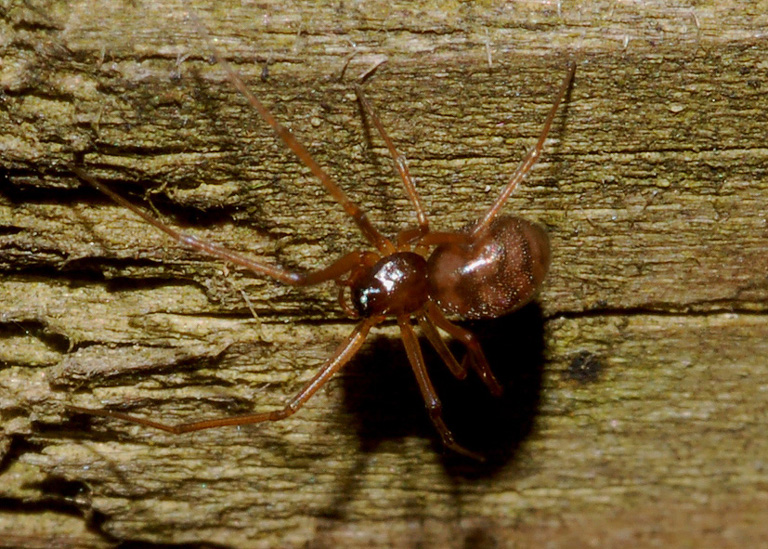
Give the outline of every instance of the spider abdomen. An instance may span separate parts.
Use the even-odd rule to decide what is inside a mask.
[[[501,216],[494,220],[481,238],[471,245],[445,244],[436,247],[428,261],[428,268],[431,296],[444,311],[457,314],[470,319],[498,317],[520,308],[532,299],[546,276],[551,256],[548,236],[542,227],[519,217]]]

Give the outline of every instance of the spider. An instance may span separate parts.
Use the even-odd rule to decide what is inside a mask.
[[[343,208],[375,250],[354,250],[322,269],[303,273],[256,261],[211,242],[178,231],[115,192],[76,166],[68,166],[78,177],[182,245],[248,269],[254,273],[293,286],[309,286],[333,280],[339,287],[338,300],[345,314],[360,321],[320,369],[281,409],[172,425],[115,411],[67,407],[77,412],[123,420],[177,434],[213,428],[278,421],[293,415],[360,350],[371,328],[394,316],[411,366],[431,420],[447,449],[481,461],[483,456],[460,445],[443,420],[440,401],[427,372],[412,321],[414,317],[421,330],[455,377],[463,380],[471,367],[493,395],[499,396],[502,392],[475,334],[449,321],[445,313],[471,319],[500,317],[523,306],[533,298],[546,275],[550,260],[549,240],[543,228],[524,219],[499,213],[510,195],[530,171],[540,155],[559,106],[570,87],[576,68],[571,62],[534,147],[529,150],[491,207],[474,223],[457,232],[432,231],[405,160],[394,144],[359,84],[355,86],[357,98],[388,149],[416,214],[417,226],[400,231],[393,240],[382,235],[369,220],[364,211],[347,196],[288,129],[281,125],[245,84],[241,77],[217,51],[213,53],[231,83]],[[460,363],[449,349],[439,329],[461,342],[466,348],[466,357]]]

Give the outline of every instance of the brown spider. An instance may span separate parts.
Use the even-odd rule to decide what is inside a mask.
[[[440,401],[430,380],[411,320],[414,315],[418,325],[455,377],[465,379],[468,365],[478,374],[493,395],[501,395],[502,388],[494,376],[475,334],[447,320],[444,312],[472,319],[498,317],[521,307],[532,299],[546,275],[550,259],[549,239],[541,227],[521,218],[499,214],[506,200],[531,169],[540,155],[557,110],[573,79],[576,64],[571,63],[535,145],[526,155],[496,200],[479,221],[459,232],[439,232],[430,230],[428,220],[403,156],[398,152],[359,85],[355,87],[358,99],[389,150],[408,197],[415,208],[418,227],[400,231],[393,241],[384,236],[371,224],[363,210],[351,200],[311,156],[307,150],[246,87],[242,79],[217,51],[215,56],[232,83],[284,143],[320,181],[356,224],[375,251],[352,251],[320,271],[297,272],[255,261],[208,241],[179,232],[114,192],[77,167],[69,166],[77,176],[179,243],[289,285],[302,287],[334,280],[339,287],[339,301],[346,314],[361,321],[309,382],[279,410],[171,425],[114,411],[87,409],[68,405],[72,411],[119,419],[177,434],[212,428],[282,420],[292,415],[358,352],[371,328],[393,315],[397,321],[408,357],[431,419],[445,446],[458,453],[477,459],[483,457],[458,444],[443,420]],[[461,364],[449,349],[438,329],[459,340],[467,348],[467,355]]]

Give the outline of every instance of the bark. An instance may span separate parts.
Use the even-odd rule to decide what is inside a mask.
[[[183,249],[73,177],[66,164],[74,162],[133,200],[151,204],[168,222],[258,259],[298,269],[313,269],[365,244],[351,221],[230,86],[183,2],[51,1],[3,5],[0,113],[0,329],[0,545],[103,547],[130,541],[235,547],[316,546],[578,546],[582,545],[753,546],[768,539],[763,517],[768,500],[764,427],[768,408],[768,290],[767,7],[763,1],[682,6],[671,2],[362,3],[230,2],[192,5],[226,57],[265,103],[387,235],[414,224],[414,214],[378,135],[364,122],[352,86],[373,67],[364,89],[398,147],[406,155],[434,229],[458,229],[484,212],[535,139],[571,59],[579,63],[573,88],[556,119],[543,158],[504,209],[547,226],[554,247],[551,272],[536,304],[506,318],[471,324],[507,391],[495,400],[476,379],[454,381],[434,353],[426,358],[458,441],[491,456],[484,465],[446,454],[430,424],[394,326],[378,328],[355,359],[293,418],[273,424],[175,436],[113,420],[73,414],[64,405],[124,410],[170,423],[275,408],[317,370],[354,326],[337,306],[334,285],[294,290]]]

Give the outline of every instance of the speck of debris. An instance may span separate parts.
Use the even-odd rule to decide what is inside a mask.
[[[567,369],[565,374],[568,379],[574,380],[580,383],[588,383],[597,381],[604,367],[602,362],[598,356],[586,351],[582,351],[572,359]]]

